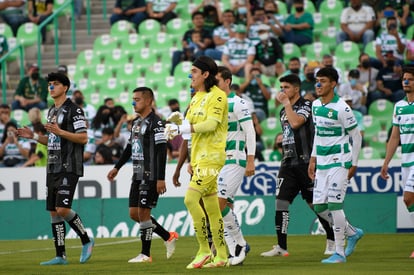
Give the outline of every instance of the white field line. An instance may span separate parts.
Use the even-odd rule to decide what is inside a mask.
[[[6,255],[22,253],[30,253],[32,252],[47,251],[56,249],[53,247],[49,247],[51,248],[33,249],[14,250],[12,251],[0,251],[0,255]],[[119,241],[96,244],[94,245],[97,246],[106,246],[122,244],[126,243],[130,243],[140,241],[137,239],[133,239],[131,240],[123,240]],[[76,245],[78,246],[72,246],[66,247],[69,249],[81,248],[83,246],[79,245]]]

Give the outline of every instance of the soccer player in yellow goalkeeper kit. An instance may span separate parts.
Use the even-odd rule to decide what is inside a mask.
[[[217,65],[212,58],[201,56],[194,61],[191,70],[191,86],[195,89],[196,93],[192,99],[185,120],[181,121],[177,113],[177,120],[170,116],[169,121],[176,123],[166,125],[165,135],[170,139],[179,134],[184,136],[191,134],[191,159],[192,177],[184,199],[184,203],[192,217],[197,240],[199,244],[199,249],[195,258],[187,267],[188,269],[199,268],[206,268],[227,266],[227,250],[223,233],[224,227],[217,196],[217,177],[225,162],[225,153],[228,119],[228,106],[226,93],[217,87],[216,75],[218,71]],[[199,203],[201,198],[209,219],[213,242],[217,252],[213,259],[208,242],[205,213]]]

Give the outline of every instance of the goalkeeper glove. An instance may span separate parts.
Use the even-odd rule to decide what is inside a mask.
[[[187,138],[191,133],[191,126],[187,120],[183,120],[181,125],[177,125],[172,123],[171,124],[167,124],[164,131],[164,135],[167,140],[170,140],[174,138],[178,135],[184,134]]]
[[[180,112],[176,111],[172,113],[171,113],[167,119],[167,121],[168,121],[177,125],[181,125],[183,120],[184,120],[184,118],[182,114]]]

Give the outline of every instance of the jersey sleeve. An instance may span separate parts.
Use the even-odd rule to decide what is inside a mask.
[[[311,104],[313,104],[309,101],[305,101],[304,104],[303,104],[298,108],[296,113],[299,115],[303,116],[305,118],[305,122],[306,121],[310,118],[312,113],[312,109]]]
[[[87,128],[85,116],[83,111],[81,107],[76,106],[75,108],[74,106],[74,113],[73,113],[71,118],[73,126],[75,133],[78,133],[87,132]]]
[[[353,113],[352,109],[345,103],[346,104],[340,112],[339,115],[340,115],[340,119],[346,131],[350,131],[358,126],[357,122]]]
[[[248,104],[247,103],[245,100],[240,98],[240,99],[234,107],[234,113],[236,114],[237,118],[240,123],[252,119]]]
[[[208,103],[207,113],[207,117],[208,119],[212,119],[220,123],[222,123],[223,117],[224,112],[227,110],[227,99],[224,93],[225,92],[220,93],[216,92],[211,95],[211,98]]]

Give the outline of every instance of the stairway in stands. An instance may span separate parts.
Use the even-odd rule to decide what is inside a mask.
[[[87,18],[85,8],[80,20],[76,21],[76,51],[72,51],[71,30],[71,24],[68,17],[64,16],[59,18],[59,63],[67,65],[72,64],[76,64],[76,59],[79,52],[86,49],[92,49],[95,38],[100,35],[107,33],[109,33],[110,29],[109,19],[116,0],[107,0],[106,17],[105,19],[103,15],[103,1],[90,1],[91,5],[91,34],[88,36],[87,25]],[[57,66],[55,62],[55,47],[54,42],[43,45],[42,56],[42,69],[41,74],[44,75],[57,69]],[[14,92],[20,79],[19,74],[12,73],[8,77],[7,103],[11,103]],[[25,66],[29,64],[37,62],[37,56],[31,56],[26,57],[24,64]],[[48,32],[49,36],[52,32]]]

